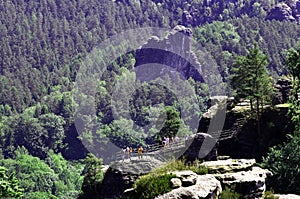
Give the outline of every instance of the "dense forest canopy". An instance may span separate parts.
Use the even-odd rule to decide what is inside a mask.
[[[257,0],[189,0],[185,1],[175,0],[92,0],[88,1],[78,0],[65,1],[51,0],[27,1],[5,0],[0,3],[0,139],[2,157],[0,165],[15,171],[21,171],[14,176],[22,179],[34,173],[35,167],[31,167],[27,160],[35,162],[40,169],[32,181],[19,181],[26,192],[25,198],[56,197],[74,198],[83,180],[80,174],[99,169],[88,164],[83,168],[86,162],[102,163],[90,157],[81,162],[70,162],[85,158],[88,152],[80,141],[89,139],[91,144],[105,148],[101,141],[109,138],[120,147],[152,143],[164,136],[174,136],[178,129],[182,129],[180,136],[194,132],[182,124],[180,107],[175,95],[165,87],[158,84],[141,83],[129,99],[131,120],[113,118],[111,102],[115,81],[124,77],[129,82],[136,77],[132,72],[136,62],[136,52],[132,51],[120,56],[107,66],[107,70],[97,84],[95,100],[97,114],[93,117],[82,118],[83,122],[97,121],[101,130],[97,132],[98,140],[88,131],[78,136],[74,122],[74,110],[78,105],[74,99],[72,90],[80,67],[83,61],[102,41],[125,30],[143,27],[154,27],[171,29],[180,24],[191,28],[193,32],[193,48],[200,61],[201,53],[197,52],[196,46],[201,45],[211,56],[218,65],[218,70],[224,82],[227,83],[235,57],[245,55],[255,42],[267,56],[269,73],[275,78],[287,74],[283,57],[286,50],[296,46],[300,37],[299,17],[300,5],[299,1]],[[200,117],[207,107],[209,98],[208,85],[191,79],[187,80],[196,93],[200,108],[194,115]],[[142,128],[152,122],[161,115],[166,115],[166,125],[161,128],[157,127]],[[278,6],[288,5],[289,16],[278,17],[273,15]],[[34,185],[39,183],[40,175],[48,180],[40,184],[43,188]],[[151,133],[152,137],[145,139],[146,131]],[[127,135],[136,124],[135,131]],[[93,182],[99,179],[87,179]],[[74,172],[68,174],[67,170]]]

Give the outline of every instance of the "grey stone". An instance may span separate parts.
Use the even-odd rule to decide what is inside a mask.
[[[255,159],[229,159],[225,160],[211,161],[204,162],[200,165],[207,167],[210,174],[211,173],[230,173],[239,171],[243,171],[248,170],[253,167],[256,162]]]
[[[266,183],[265,185],[266,178],[272,176],[272,174],[270,171],[257,167],[253,167],[251,170],[247,171],[242,171],[234,173],[216,174],[213,175],[221,182],[223,188],[224,187],[235,187],[235,191],[243,195],[247,195],[252,199],[256,199],[262,198],[263,195],[266,189]]]
[[[99,192],[101,196],[101,199],[114,198],[120,198],[124,191],[131,188],[134,183],[138,178],[139,176],[144,175],[150,173],[154,169],[162,165],[162,162],[155,159],[150,158],[148,159],[144,158],[144,159],[133,161],[120,162],[116,162],[109,167],[106,172]]]
[[[169,181],[171,182],[171,186],[173,189],[178,188],[182,186],[182,183],[180,179],[178,178],[173,178]]]
[[[217,198],[217,197],[220,193],[222,190],[221,184],[220,183],[214,176],[210,175],[203,175],[197,177],[197,182],[195,185],[187,187],[181,187],[163,195],[156,197],[156,199],[180,199],[184,198],[189,199],[212,199]]]
[[[279,199],[300,199],[300,196],[299,195],[289,194],[285,195],[281,194],[274,194],[275,197],[279,197]]]
[[[182,183],[182,186],[186,187],[191,186],[196,184],[198,176],[197,175],[197,174],[191,171],[177,171],[175,172],[171,172],[173,173],[177,176],[176,177],[180,179]]]

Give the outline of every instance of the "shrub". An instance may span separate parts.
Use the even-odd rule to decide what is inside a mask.
[[[263,199],[279,199],[279,197],[274,195],[273,191],[266,191],[263,197]]]
[[[185,164],[187,163],[183,160],[172,160],[169,162],[164,166],[157,169],[152,172],[158,174],[165,173],[175,171],[191,170],[199,175],[203,175],[208,173],[208,169],[204,166],[200,165],[200,162],[198,161],[193,162],[195,163],[189,164]]]
[[[238,199],[242,196],[238,193],[234,191],[235,187],[225,187],[225,188],[221,193],[219,196],[219,199]]]
[[[172,190],[170,180],[175,177],[177,176],[173,174],[165,174],[161,175],[153,174],[149,174],[142,177],[134,183],[135,192],[134,193],[131,197],[132,198],[136,198],[136,199],[140,198],[147,199],[152,199],[159,195],[169,192]]]
[[[260,165],[264,168],[269,169],[274,175],[266,182],[275,192],[282,193],[289,193],[300,194],[300,162],[300,136],[296,135],[289,135],[288,141],[282,145],[271,148],[267,156]]]

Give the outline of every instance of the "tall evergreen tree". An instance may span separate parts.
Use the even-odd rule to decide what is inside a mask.
[[[263,105],[271,100],[273,93],[273,89],[271,80],[268,76],[268,73],[266,67],[268,65],[267,56],[262,51],[258,49],[256,44],[255,47],[249,50],[249,53],[245,56],[241,56],[237,57],[234,63],[232,68],[233,74],[231,79],[231,83],[232,87],[236,90],[236,95],[238,99],[243,98],[249,99],[250,101],[251,115],[256,118],[257,124],[257,129],[258,139],[260,138],[261,134],[260,119],[263,107]]]

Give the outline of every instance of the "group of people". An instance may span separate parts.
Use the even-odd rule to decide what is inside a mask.
[[[161,141],[163,146],[165,147],[169,145],[170,144],[174,143],[178,143],[179,142],[179,138],[177,135],[174,139],[174,137],[168,138],[170,137],[164,137],[162,141]]]
[[[122,149],[123,153],[123,158],[122,158],[124,161],[125,157],[130,159],[130,161],[132,156],[133,150],[133,149],[134,148],[130,147],[127,146],[126,148]],[[142,159],[143,150],[144,150],[142,146],[141,146],[137,149],[138,155],[139,160],[141,157]]]

